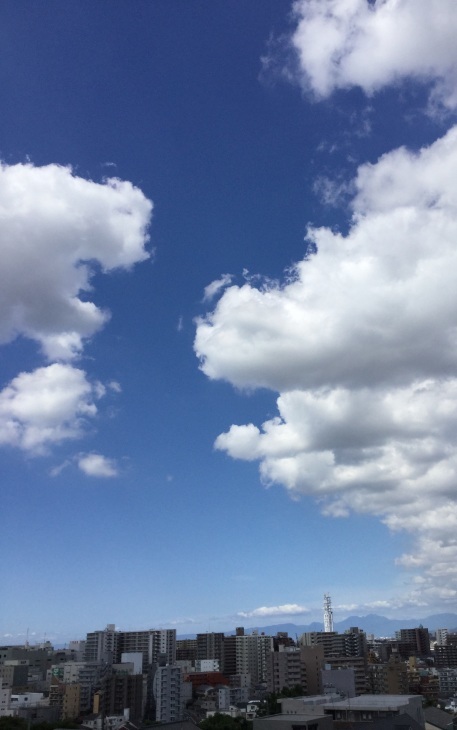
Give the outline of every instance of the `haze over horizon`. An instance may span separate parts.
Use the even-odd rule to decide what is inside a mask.
[[[0,428],[2,503],[0,553],[5,569],[0,638],[16,642],[26,635],[77,638],[114,620],[127,629],[176,627],[179,634],[273,623],[321,620],[323,593],[332,594],[335,616],[381,612],[394,619],[457,611],[457,286],[457,10],[454,0],[251,0],[106,2],[4,0],[2,7],[0,165]]]

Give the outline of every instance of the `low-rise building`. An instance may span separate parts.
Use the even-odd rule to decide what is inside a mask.
[[[335,723],[346,723],[369,722],[379,719],[383,719],[404,714],[408,715],[424,729],[424,717],[422,707],[422,697],[415,695],[365,695],[344,699],[338,694],[331,695],[321,695],[313,697],[283,698],[277,701],[281,704],[282,715],[302,715],[308,712],[323,713],[331,716]]]
[[[311,712],[292,716],[290,715],[281,714],[258,718],[254,718],[253,723],[253,730],[333,730],[333,725],[331,717],[320,712]]]
[[[220,672],[220,663],[219,659],[197,659],[194,664],[195,672]]]
[[[423,728],[425,728],[425,722],[421,696],[413,695],[363,695],[353,698],[329,702],[324,707],[325,714],[330,714],[335,724],[364,722],[382,719],[401,714],[407,714]]]

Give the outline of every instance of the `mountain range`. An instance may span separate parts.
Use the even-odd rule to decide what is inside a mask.
[[[341,633],[352,627],[357,627],[369,634],[373,634],[377,637],[394,637],[397,630],[422,626],[434,632],[437,628],[447,628],[451,631],[457,631],[457,613],[439,613],[424,618],[398,619],[392,619],[376,614],[369,614],[365,616],[350,616],[340,622],[334,622],[334,630]],[[315,622],[307,625],[298,625],[291,623],[276,624],[258,627],[258,632],[268,635],[274,635],[279,632],[286,632],[293,638],[306,632],[323,631],[323,623]],[[194,634],[178,636],[178,639],[189,638],[195,638]],[[246,628],[246,633],[252,633],[256,627]],[[227,635],[233,635],[235,630],[223,632]]]
[[[438,628],[457,629],[457,614],[451,613],[441,613],[418,619],[392,619],[376,614],[369,614],[365,616],[352,615],[341,621],[334,623],[334,630],[341,633],[352,627],[357,627],[369,634],[373,634],[377,637],[393,637],[398,630],[417,627],[421,625],[433,632]],[[282,631],[287,631],[289,635],[293,637],[302,633],[316,631],[323,631],[323,623],[315,622],[308,625],[297,625],[290,623],[259,627],[259,632],[272,635]]]

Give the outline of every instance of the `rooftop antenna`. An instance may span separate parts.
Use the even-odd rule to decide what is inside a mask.
[[[323,606],[324,612],[324,632],[328,633],[334,631],[333,622],[333,613],[330,594],[325,593],[324,596],[324,602]]]

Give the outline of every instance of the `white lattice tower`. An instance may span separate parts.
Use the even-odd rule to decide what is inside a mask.
[[[331,598],[329,594],[324,594],[324,606],[323,604],[324,612],[324,632],[333,632],[334,628],[333,627],[333,612],[331,602]]]

